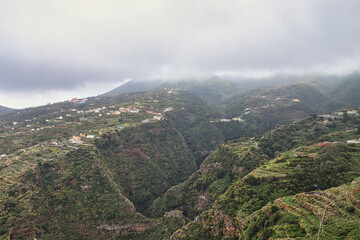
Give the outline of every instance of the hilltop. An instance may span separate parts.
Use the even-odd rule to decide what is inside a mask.
[[[0,114],[3,114],[15,111],[17,110],[10,108],[4,106],[0,106]]]

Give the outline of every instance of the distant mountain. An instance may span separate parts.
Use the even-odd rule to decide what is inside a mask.
[[[110,91],[103,94],[102,96],[113,96],[126,93],[145,91],[151,90],[159,88],[181,88],[185,89],[194,93],[213,107],[219,109],[224,106],[224,102],[230,98],[234,96],[240,92],[239,84],[234,82],[222,79],[216,76],[212,76],[214,77],[199,79],[188,79],[165,81],[155,80],[139,81],[135,81],[131,80],[120,86]]]
[[[0,105],[0,114],[8,113],[14,111],[16,110],[14,109],[3,106]]]
[[[315,88],[306,84],[299,83],[280,87],[273,89],[263,89],[250,91],[250,94],[245,93],[243,97],[239,96],[240,100],[233,103],[228,106],[224,111],[228,118],[239,117],[239,116],[249,123],[253,123],[254,124],[263,131],[269,131],[279,124],[283,124],[289,121],[302,118],[309,114],[315,113],[325,100],[325,97]]]
[[[352,107],[356,107],[360,105],[360,75],[353,75],[348,79],[343,81],[339,84],[330,92],[329,97],[330,99],[326,105],[325,103],[324,110],[328,110],[341,109],[345,107],[351,108]]]
[[[209,78],[189,80],[185,80],[174,82],[166,82],[161,85],[161,87],[174,88],[183,88],[194,93],[209,104],[211,106],[217,109],[224,107],[224,102],[230,98],[230,97],[234,96],[239,93],[240,89],[235,82],[230,81],[222,79],[217,76],[213,76]]]
[[[160,84],[160,82],[156,81],[135,81],[131,80],[118,87],[103,94],[101,95],[104,96],[110,96],[127,93],[136,92],[145,91],[157,88]]]

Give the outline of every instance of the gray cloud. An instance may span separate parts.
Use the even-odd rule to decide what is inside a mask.
[[[196,75],[216,73],[233,75],[292,72],[297,73],[322,72],[327,73],[346,73],[360,69],[360,50],[358,46],[360,39],[360,14],[360,0],[304,0],[300,1],[278,0],[244,0],[240,1],[230,0],[221,1],[209,0],[190,1],[184,0],[115,1],[85,0],[68,1],[42,0],[29,1],[23,0],[0,0],[0,88],[4,91],[17,91],[67,89],[74,89],[90,82],[101,82],[108,83],[121,81],[127,78],[137,79],[189,77]]]

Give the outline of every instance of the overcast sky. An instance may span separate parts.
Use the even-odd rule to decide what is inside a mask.
[[[347,74],[360,69],[360,0],[354,0],[167,0],[31,0],[0,0],[0,105],[18,108],[44,104],[76,97],[96,95],[111,89],[127,79],[141,80],[185,78],[207,74],[217,74],[224,77],[249,76],[259,77],[279,73],[308,73]]]

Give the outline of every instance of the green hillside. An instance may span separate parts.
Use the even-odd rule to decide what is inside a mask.
[[[340,192],[348,187],[333,188],[350,182],[360,176],[360,150],[358,145],[360,120],[355,94],[351,89],[357,89],[358,83],[355,78],[321,89],[324,82],[303,81],[295,84],[252,90],[243,94],[236,84],[214,77],[208,81],[180,82],[154,90],[70,100],[0,115],[0,234],[0,239],[237,239],[315,238],[322,220],[323,224],[320,233],[323,239],[336,239],[356,236],[357,216],[356,194]],[[335,201],[327,192],[340,188],[338,196],[350,196],[347,206],[340,197],[337,209],[345,214],[337,216],[336,209],[329,209],[329,219],[320,220],[312,209],[322,209],[321,201]],[[322,111],[339,108],[341,112]],[[331,99],[340,104],[331,107]]]
[[[132,230],[139,231],[150,226],[152,221],[137,213],[134,206],[123,194],[103,160],[96,150],[89,148],[85,148],[69,152],[66,156],[57,158],[50,161],[29,160],[33,165],[18,179],[11,178],[5,173],[10,166],[3,166],[1,184],[2,193],[0,200],[1,238],[22,239],[31,239],[35,238],[56,239],[62,238],[75,239],[93,237],[104,238],[119,231],[126,232]],[[10,184],[16,180],[17,184]],[[105,229],[115,229],[110,231]]]
[[[106,159],[106,163],[113,173],[115,180],[122,189],[123,194],[129,198],[135,205],[138,211],[145,209],[152,200],[158,197],[162,194],[170,187],[185,180],[188,176],[196,170],[196,164],[195,159],[179,132],[174,129],[168,121],[161,121],[154,123],[144,124],[134,128],[124,130],[114,134],[103,135],[102,138],[96,141],[96,145],[102,157]]]
[[[16,109],[9,108],[4,106],[0,106],[0,114],[3,114],[15,111]]]
[[[353,130],[359,120],[354,118],[352,121],[344,122],[340,119],[335,120],[330,124],[324,124],[318,121],[319,119],[308,118],[286,125],[280,127],[259,137],[250,139],[242,139],[223,145],[206,158],[204,162],[200,165],[200,169],[189,177],[186,181],[169,189],[167,193],[159,199],[155,200],[151,207],[145,212],[152,216],[161,216],[164,212],[175,209],[182,210],[186,216],[193,218],[201,212],[211,207],[212,203],[233,183],[247,174],[261,164],[266,164],[268,160],[281,153],[304,145],[310,145],[322,141],[335,141],[358,137]],[[341,132],[350,130],[350,132]]]
[[[344,108],[351,108],[359,106],[360,102],[360,98],[359,94],[360,88],[360,76],[356,75],[349,79],[342,82],[332,91],[331,91],[329,95],[330,95],[328,102],[324,104],[323,109],[327,111],[332,110],[336,110],[334,109],[340,110]]]
[[[251,219],[252,214],[270,202],[279,198],[302,192],[307,192],[319,189],[326,189],[346,183],[350,182],[360,175],[360,146],[338,143],[323,147],[313,145],[297,148],[291,151],[280,154],[274,159],[257,168],[249,174],[231,185],[223,195],[221,195],[209,211],[205,211],[193,223],[174,235],[174,239],[186,239],[195,235],[199,239],[209,238],[212,239],[221,239],[224,237],[231,237],[240,236],[246,239],[252,239],[255,235],[259,237],[261,226],[254,224],[248,232],[243,230],[246,223],[245,219]]]

